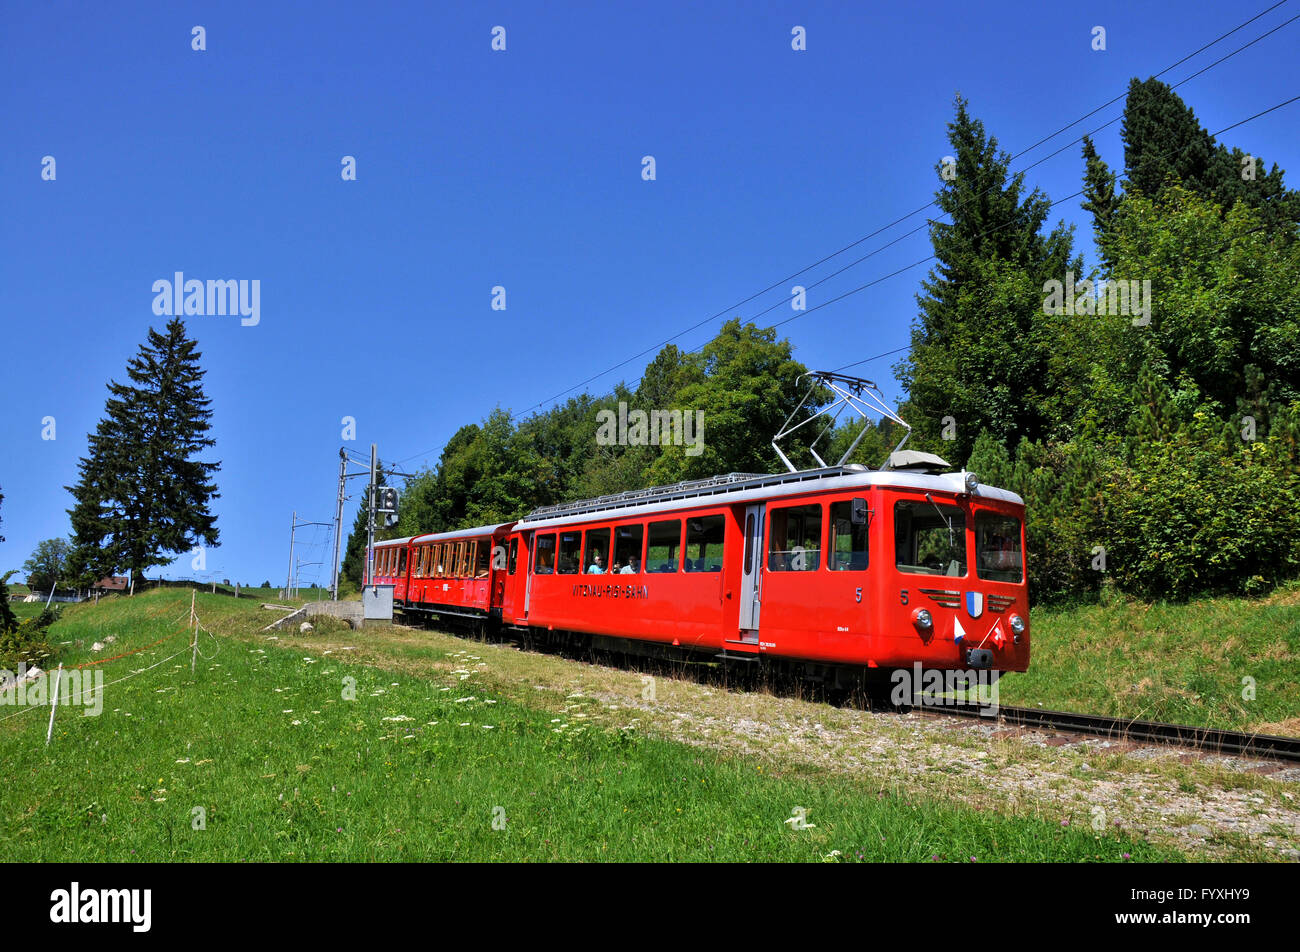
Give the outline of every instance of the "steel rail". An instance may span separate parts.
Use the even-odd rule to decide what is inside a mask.
[[[1150,742],[1186,747],[1207,752],[1300,762],[1300,738],[1232,731],[1213,728],[1051,710],[998,706],[995,714],[981,714],[981,706],[970,704],[947,706],[936,704],[917,704],[916,710],[999,722],[1010,725],[1068,732],[1119,740]]]

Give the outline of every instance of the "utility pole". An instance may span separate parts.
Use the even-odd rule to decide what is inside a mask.
[[[377,444],[371,443],[370,476],[368,495],[367,533],[366,563],[364,577],[364,585],[370,585],[373,579],[373,560],[375,497],[377,478]]]
[[[289,557],[288,576],[285,589],[285,598],[292,598],[296,579],[294,556],[294,543],[296,528],[300,526],[328,526],[328,523],[306,521],[299,523],[296,518],[296,511],[292,513],[291,528],[291,540]]]
[[[285,590],[285,599],[291,597],[291,590],[294,566],[293,558],[294,540],[294,534],[297,525],[296,516],[296,510],[291,515],[291,541],[289,553],[289,560],[287,578]]]
[[[342,523],[345,495],[345,486],[347,463],[347,456],[346,449],[340,447],[340,467],[335,526],[331,580],[331,597],[333,601],[338,601],[338,590],[340,563],[339,563]]]

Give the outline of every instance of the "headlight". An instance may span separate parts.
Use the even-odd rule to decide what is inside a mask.
[[[968,492],[974,494],[979,486],[977,475],[971,472],[967,472],[965,476],[965,487]]]
[[[1009,625],[1013,632],[1015,644],[1019,644],[1026,627],[1023,619],[1018,615],[1013,614],[1009,620]]]
[[[933,620],[929,611],[925,609],[917,609],[914,613],[914,623],[916,627],[924,632],[930,632],[933,628]]]

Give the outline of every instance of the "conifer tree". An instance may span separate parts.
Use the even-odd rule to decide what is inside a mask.
[[[1085,135],[1083,142],[1083,154],[1085,161],[1084,191],[1085,197],[1082,207],[1093,215],[1095,241],[1104,271],[1109,275],[1116,263],[1112,243],[1112,230],[1120,202],[1120,198],[1116,191],[1116,177],[1105,161],[1100,158],[1091,139]]]
[[[1213,192],[1209,169],[1214,150],[1214,140],[1200,124],[1194,113],[1168,85],[1152,77],[1145,81],[1131,79],[1121,130],[1121,137],[1125,148],[1126,194],[1156,198],[1175,179],[1189,189],[1206,196]]]
[[[980,432],[987,428],[1011,450],[1020,439],[1037,439],[1063,423],[1051,394],[1066,389],[1054,378],[1052,328],[1061,318],[1047,318],[1043,312],[1045,282],[1064,279],[1068,270],[1081,271],[1081,261],[1072,257],[1072,233],[1061,223],[1045,235],[1040,232],[1052,204],[1040,190],[1024,193],[1024,173],[1009,174],[1009,157],[968,110],[966,101],[959,96],[948,136],[955,155],[955,176],[946,174],[935,198],[951,222],[933,221],[929,230],[937,261],[918,296],[920,313],[912,328],[912,351],[895,369],[907,392],[914,417],[908,420],[922,439],[935,437],[947,416],[956,422],[956,438],[945,458],[959,466],[969,455]]]
[[[88,455],[79,462],[80,478],[76,487],[67,487],[77,501],[70,513],[75,548],[69,562],[73,574],[84,582],[127,569],[137,581],[150,568],[172,562],[166,555],[183,553],[200,543],[213,548],[220,543],[215,518],[208,507],[219,494],[212,478],[221,464],[191,458],[216,444],[208,435],[211,401],[203,394],[200,355],[181,320],[173,317],[162,333],[150,328],[147,341],[127,365],[128,385],[110,381],[105,416],[89,439]]]
[[[1283,171],[1275,163],[1268,168],[1262,158],[1216,143],[1214,136],[1200,124],[1191,108],[1166,84],[1152,77],[1145,81],[1131,80],[1121,133],[1125,147],[1126,195],[1156,199],[1172,184],[1180,183],[1184,188],[1220,205],[1225,213],[1239,200],[1257,212],[1268,231],[1294,237],[1300,218],[1300,194],[1283,185]]]

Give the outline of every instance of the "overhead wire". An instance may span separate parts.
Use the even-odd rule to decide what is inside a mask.
[[[863,236],[755,293],[695,323],[654,346],[645,349],[518,413],[510,413],[514,419],[542,407],[704,326],[833,259],[847,251],[938,204],[937,198]],[[782,326],[914,268],[934,258],[932,254],[774,324],[768,330]],[[1215,38],[1154,75],[1155,79],[1162,76],[1290,1],[1280,0],[1271,6]],[[1299,19],[1297,14],[1174,84],[1170,88],[1177,88],[1221,64]],[[1125,98],[1125,92],[1102,104],[1011,156],[1007,161],[1013,162],[1081,122]],[[928,220],[921,225],[814,282],[810,287],[817,287],[936,222]],[[1089,136],[1121,119],[1122,114],[1013,173],[1018,175],[1058,155]],[[1288,104],[1289,100],[1215,133],[1216,136]],[[751,316],[750,321],[790,302],[786,296]],[[845,365],[844,369],[910,349],[904,347]],[[396,467],[434,451],[436,446],[399,460],[390,466]],[[996,184],[958,206],[958,211],[992,191]],[[1048,204],[1049,208],[1082,195],[1082,190]]]

